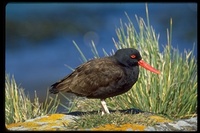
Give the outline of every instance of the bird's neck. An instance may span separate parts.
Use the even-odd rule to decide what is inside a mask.
[[[132,81],[136,82],[138,78],[139,74],[139,66],[136,66],[132,67],[125,67],[124,70],[127,77],[127,79],[128,77],[130,81]]]

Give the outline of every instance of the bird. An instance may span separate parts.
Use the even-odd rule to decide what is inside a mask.
[[[51,85],[51,88],[49,89],[50,93],[56,94],[60,92],[64,92],[71,93],[75,94],[76,96],[89,98],[94,99],[100,99],[102,108],[102,114],[109,114],[110,112],[106,104],[105,99],[111,97],[123,94],[131,89],[133,85],[137,82],[139,74],[139,66],[140,66],[156,74],[160,74],[160,71],[155,69],[144,61],[141,56],[138,50],[133,48],[125,48],[121,49],[118,49],[115,54],[110,56],[106,56],[101,58],[92,59],[84,63],[79,66],[71,73],[59,81]]]

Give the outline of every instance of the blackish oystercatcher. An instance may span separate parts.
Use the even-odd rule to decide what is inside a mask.
[[[160,72],[152,67],[150,65],[143,61],[141,56],[138,50],[131,48],[126,48],[117,50],[115,54],[112,56],[95,59],[93,59],[77,67],[72,73],[65,77],[61,80],[55,83],[51,87],[50,92],[55,94],[61,91],[63,92],[74,93],[75,95],[89,98],[100,99],[103,110],[103,113],[110,113],[106,105],[105,99],[107,98],[116,96],[126,92],[131,89],[136,82],[138,78],[139,72],[139,65],[150,71],[160,75]]]

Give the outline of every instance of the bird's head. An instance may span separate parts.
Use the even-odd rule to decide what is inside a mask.
[[[133,48],[124,48],[126,49],[121,49],[117,50],[114,56],[120,64],[124,65],[128,67],[132,67],[137,66],[139,65],[148,70],[155,73],[160,74],[160,72],[142,60],[142,58],[138,50],[137,50]]]

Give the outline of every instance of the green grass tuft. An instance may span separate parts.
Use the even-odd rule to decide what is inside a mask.
[[[36,90],[35,92],[35,96],[33,100],[34,101],[31,101],[29,95],[26,95],[23,88],[19,87],[16,83],[13,75],[11,79],[10,80],[10,76],[7,74],[6,73],[5,82],[5,123],[8,124],[13,123],[22,122],[29,119],[44,115],[54,113],[57,111],[57,108],[59,104],[59,100],[57,95],[53,100],[48,94],[49,94],[47,90],[47,94],[47,95],[44,103],[40,103],[36,93]]]
[[[139,50],[144,60],[155,68],[159,70],[162,74],[157,75],[146,70],[140,67],[140,74],[138,80],[131,90],[124,94],[111,98],[106,99],[107,104],[109,109],[122,109],[137,108],[141,110],[155,113],[160,114],[164,114],[168,117],[173,119],[184,118],[193,116],[197,114],[197,62],[193,54],[193,50],[189,51],[185,51],[182,55],[178,49],[173,48],[171,44],[172,40],[172,19],[170,19],[170,30],[167,30],[167,38],[168,42],[163,46],[165,51],[161,53],[159,49],[159,42],[158,44],[159,36],[155,32],[153,28],[150,24],[147,5],[146,7],[147,25],[144,20],[145,19],[135,16],[138,24],[139,31],[136,31],[136,29],[128,15],[126,14],[127,18],[129,21],[128,23],[124,23],[120,20],[121,25],[116,31],[118,38],[118,42],[113,39],[116,49],[127,48],[135,48]],[[85,111],[93,109],[94,110],[98,110],[99,106],[99,102],[96,100],[88,102],[92,100],[84,100],[85,104],[81,102],[75,102],[77,103],[71,111],[80,109]],[[93,54],[94,52],[94,57],[98,57],[98,52],[93,44],[92,49]],[[84,55],[78,47],[78,45],[74,42],[84,61],[87,61]],[[109,55],[104,49],[105,56]],[[82,106],[82,109],[80,106],[86,104],[87,106]]]

